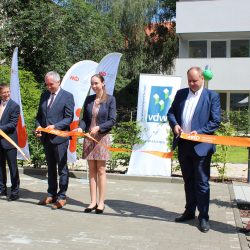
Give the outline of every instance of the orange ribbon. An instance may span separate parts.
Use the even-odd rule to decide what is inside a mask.
[[[190,134],[182,133],[180,137],[181,138],[187,140],[199,142],[201,142],[213,144],[217,144],[229,146],[250,147],[250,138],[248,137],[239,137],[225,136],[221,136],[202,134]]]
[[[27,161],[29,161],[28,157],[24,154],[20,147],[7,135],[0,129],[0,135],[4,138],[16,148],[22,155]]]
[[[110,147],[99,142],[94,138],[88,134],[82,132],[70,131],[62,131],[54,129],[48,129],[39,127],[37,130],[38,131],[46,132],[47,133],[52,134],[63,137],[70,137],[68,136],[77,137],[86,137],[91,140],[113,152],[128,152],[128,153],[132,152],[132,150],[124,148],[116,148]],[[152,151],[142,150],[139,152],[144,152],[156,156],[164,158],[172,158],[173,154],[173,152],[168,152]]]

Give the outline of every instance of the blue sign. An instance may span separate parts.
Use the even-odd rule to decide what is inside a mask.
[[[172,87],[160,86],[151,86],[151,89],[150,98],[147,116],[147,122],[153,122],[158,123],[167,122],[167,113],[169,109],[171,104],[171,100],[169,98],[172,92]]]

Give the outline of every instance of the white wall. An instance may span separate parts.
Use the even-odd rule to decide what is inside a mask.
[[[199,33],[214,32],[212,33],[221,32],[230,32],[235,31],[239,32],[250,31],[250,0],[218,0],[216,1],[185,1],[177,2],[177,11],[176,18],[177,22],[176,27],[176,32],[180,34],[185,33]]]
[[[214,90],[243,91],[250,91],[250,58],[199,58],[195,59],[191,58],[180,58],[176,59],[175,66],[175,76],[182,76],[182,81],[181,88],[187,87],[186,73],[189,68],[193,66],[198,66],[204,69],[206,65],[210,65],[209,66],[214,75],[213,79],[209,83],[209,88]]]

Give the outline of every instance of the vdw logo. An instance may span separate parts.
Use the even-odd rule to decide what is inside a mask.
[[[170,107],[171,101],[169,98],[172,92],[172,87],[152,86],[151,85],[151,89],[149,105],[147,116],[147,122],[154,122],[159,123],[168,121],[167,120],[167,113]]]

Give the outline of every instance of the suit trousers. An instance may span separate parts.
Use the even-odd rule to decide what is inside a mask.
[[[195,214],[196,206],[199,212],[198,219],[204,219],[209,220],[209,216],[208,213],[209,209],[210,191],[209,181],[210,177],[210,172],[211,154],[203,157],[197,155],[194,149],[195,142],[180,140],[178,146],[178,157],[184,181],[184,186],[186,198],[186,204],[185,208],[188,213]]]
[[[14,148],[10,149],[3,149],[0,145],[0,192],[7,192],[7,188],[6,184],[7,182],[6,163],[6,159],[9,167],[11,182],[11,194],[16,195],[19,193],[19,187],[20,183],[19,174],[17,163],[17,149]]]
[[[46,136],[44,143],[45,154],[48,168],[48,196],[53,197],[57,197],[59,201],[61,199],[66,199],[66,192],[68,188],[69,177],[69,173],[67,163],[67,150],[69,142],[68,140],[60,144],[52,144],[49,138],[49,136]],[[58,170],[59,180],[59,191],[57,192],[58,188],[57,173]]]

